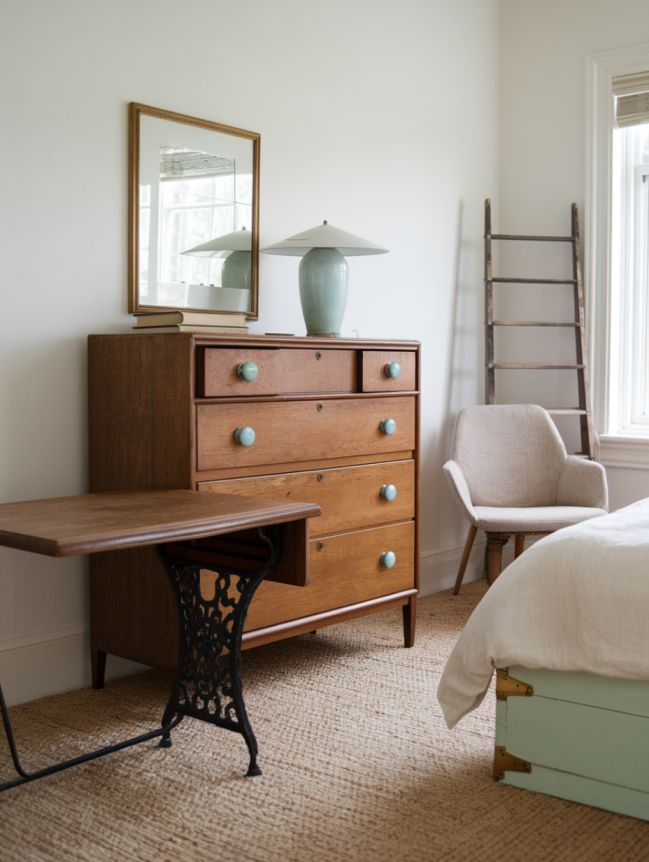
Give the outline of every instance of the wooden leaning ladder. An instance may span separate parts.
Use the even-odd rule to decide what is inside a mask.
[[[573,415],[579,417],[580,427],[581,449],[580,454],[591,459],[595,457],[595,442],[589,396],[583,284],[581,271],[579,223],[577,203],[571,204],[571,236],[538,236],[492,233],[491,218],[491,200],[485,199],[485,231],[484,235],[485,253],[484,275],[485,289],[485,400],[487,404],[496,404],[496,371],[500,369],[571,369],[576,371],[578,387],[578,406],[555,408],[546,408],[551,415]],[[572,286],[574,297],[574,319],[570,322],[515,320],[494,320],[493,309],[493,286],[500,283],[525,284],[563,284]],[[575,330],[576,360],[574,364],[510,362],[497,362],[495,358],[494,329],[501,326],[530,327],[569,327]],[[492,245],[493,241],[535,241],[549,243],[571,243],[572,278],[566,279],[494,277],[492,262]]]

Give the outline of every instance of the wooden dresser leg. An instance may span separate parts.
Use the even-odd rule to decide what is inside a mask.
[[[101,689],[104,687],[107,652],[91,649],[91,656],[92,687],[95,689]]]
[[[407,603],[402,606],[403,618],[404,645],[406,648],[414,646],[416,625],[416,596],[411,596]]]

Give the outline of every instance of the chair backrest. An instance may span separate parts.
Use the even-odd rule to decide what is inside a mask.
[[[458,413],[453,446],[453,457],[460,465],[469,487],[473,504],[480,506],[518,507],[556,505],[560,474],[567,457],[564,443],[547,411],[536,405],[518,404],[514,405],[478,405],[465,408]]]

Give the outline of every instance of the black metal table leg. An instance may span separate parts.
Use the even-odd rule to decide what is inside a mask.
[[[250,759],[247,776],[262,774],[257,762],[257,744],[243,701],[240,676],[241,643],[246,613],[256,589],[277,562],[280,554],[279,528],[271,527],[257,531],[269,550],[268,560],[256,571],[252,572],[201,561],[182,559],[182,545],[175,546],[181,550],[180,556],[167,554],[162,546],[157,549],[173,587],[178,609],[180,632],[179,659],[171,695],[159,727],[134,737],[31,772],[25,769],[20,760],[4,696],[0,685],[0,710],[5,734],[17,777],[0,783],[0,792],[160,736],[160,746],[171,746],[171,732],[185,716],[191,716],[242,734],[249,750]],[[212,600],[203,599],[200,589],[200,569],[215,571],[215,594]]]
[[[179,628],[179,660],[171,697],[163,715],[162,724],[168,727],[174,718],[189,716],[239,733],[244,737],[250,756],[247,776],[262,774],[257,762],[258,746],[244,705],[240,675],[241,643],[246,614],[255,591],[277,561],[280,553],[278,528],[270,527],[257,531],[270,550],[268,561],[259,569],[252,572],[214,562],[183,559],[182,553],[170,555],[161,547],[159,554],[174,590],[178,610]],[[214,598],[206,599],[201,593],[200,572],[207,569],[215,573]],[[162,734],[161,747],[171,746],[170,731]]]
[[[30,772],[23,767],[20,760],[9,716],[1,686],[0,687],[0,708],[4,729],[14,766],[18,777],[4,782],[0,782],[0,792],[7,790],[20,785],[55,773],[131,746],[162,736],[168,735],[173,728],[180,722],[182,716],[174,717],[167,724],[148,732],[112,745],[106,746],[85,754],[56,763],[44,768]]]

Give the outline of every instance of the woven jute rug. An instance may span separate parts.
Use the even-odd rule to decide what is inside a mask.
[[[456,599],[446,592],[419,601],[417,646],[403,649],[400,613],[390,611],[243,654],[245,701],[259,741],[263,776],[246,779],[247,752],[240,736],[187,719],[176,729],[170,750],[147,743],[1,794],[0,799],[0,861],[5,862],[118,862],[134,860],[162,862],[326,860],[408,860],[412,862],[603,860],[649,860],[649,824],[495,783],[491,777],[495,704],[491,696],[452,732],[446,730],[435,696],[437,680],[459,631],[485,587],[469,583]],[[31,768],[140,732],[158,720],[170,685],[166,675],[152,672],[110,682],[104,691],[81,690],[11,709],[26,767]],[[6,745],[0,752],[0,776],[10,776]]]

